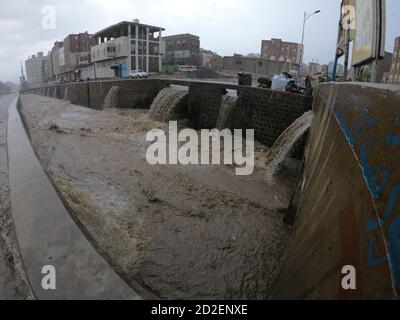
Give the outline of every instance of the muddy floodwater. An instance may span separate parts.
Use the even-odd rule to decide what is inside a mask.
[[[282,211],[287,207],[297,175],[299,164],[296,160],[288,160],[277,177],[271,180],[262,160],[267,151],[264,146],[256,145],[257,164],[254,175],[237,177],[233,166],[199,165],[168,165],[152,166],[147,163],[145,156],[149,144],[145,140],[146,132],[153,128],[166,128],[166,124],[150,120],[146,110],[112,110],[98,111],[71,105],[67,102],[54,99],[30,95],[21,96],[22,109],[32,140],[33,146],[43,166],[52,177],[71,210],[72,214],[92,237],[96,248],[109,257],[117,269],[134,287],[139,286],[156,297],[167,299],[264,299],[269,297],[272,282],[278,272],[287,242],[289,229],[283,222]]]

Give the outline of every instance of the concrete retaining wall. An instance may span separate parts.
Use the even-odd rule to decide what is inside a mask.
[[[281,133],[295,120],[305,112],[311,109],[312,100],[310,97],[258,88],[241,86],[229,83],[206,82],[169,79],[148,79],[144,80],[132,80],[98,81],[59,85],[55,87],[45,87],[26,91],[26,93],[34,93],[54,97],[55,89],[58,98],[63,99],[68,88],[68,98],[71,103],[96,109],[102,109],[109,90],[114,86],[118,86],[118,108],[149,108],[156,95],[166,86],[173,84],[189,87],[188,104],[188,118],[196,129],[211,129],[216,127],[221,108],[222,95],[226,94],[226,89],[236,90],[239,98],[229,120],[229,129],[255,129],[255,136],[258,141],[268,146],[272,146]]]
[[[276,140],[293,122],[307,111],[311,110],[312,98],[307,96],[256,88],[241,87],[238,91],[239,98],[236,107],[230,117],[230,128],[254,128],[256,140],[268,146],[273,146]]]
[[[274,298],[297,299],[341,299],[364,298],[371,299],[396,297],[400,291],[400,110],[400,90],[356,84],[325,84],[318,87],[313,107],[316,117],[312,126],[306,152],[305,172],[301,198],[291,240],[281,272],[275,284]],[[343,276],[341,272],[344,265],[353,265],[357,272],[357,289],[346,291],[342,289],[341,283]]]
[[[144,80],[128,80],[102,81],[84,82],[45,87],[23,91],[23,93],[31,93],[63,99],[68,87],[68,98],[72,104],[88,107],[95,109],[102,109],[106,97],[112,86],[119,86],[118,103],[118,108],[148,108],[153,100],[161,89],[169,84],[168,83],[164,83],[157,79],[146,79]],[[56,89],[56,95],[53,93]]]

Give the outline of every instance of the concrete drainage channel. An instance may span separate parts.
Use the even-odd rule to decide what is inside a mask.
[[[139,295],[112,269],[106,261],[94,248],[70,216],[49,179],[43,170],[32,148],[17,108],[18,98],[14,98],[9,110],[9,116],[7,138],[9,165],[9,180],[11,192],[11,200],[12,214],[15,224],[17,237],[23,261],[33,291],[37,299],[142,299]],[[42,272],[44,266],[53,266],[56,271],[56,290],[45,290],[42,286],[42,281],[45,276]]]

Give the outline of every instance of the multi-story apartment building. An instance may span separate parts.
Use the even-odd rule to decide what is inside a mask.
[[[53,47],[46,58],[45,71],[45,77],[46,81],[55,81],[59,80],[68,81],[73,81],[80,78],[80,67],[89,65],[91,61],[91,46],[94,40],[91,35],[86,32],[85,33],[73,34],[68,35],[64,40],[55,42]]]
[[[46,58],[43,54],[43,52],[40,52],[36,55],[34,55],[29,58],[25,63],[26,68],[27,80],[29,86],[32,87],[39,85],[45,80],[45,71],[44,66]]]
[[[149,73],[161,72],[163,51],[161,39],[164,28],[141,24],[137,19],[132,22],[124,21],[100,31],[92,36],[88,32],[68,35],[62,42],[57,41],[46,57],[40,52],[39,58],[35,56],[27,61],[27,71],[29,71],[30,83],[57,81],[73,81],[81,79],[88,79],[105,78],[118,76],[127,77],[130,70],[143,70]],[[40,64],[40,68],[36,64]]]
[[[312,76],[320,72],[321,68],[319,64],[316,62],[310,62],[308,66],[308,75]]]
[[[302,52],[304,49],[301,44],[289,42],[285,42],[280,39],[276,39],[272,38],[271,40],[262,40],[261,51],[261,58],[273,61],[281,62],[285,62],[293,64],[299,64],[300,62]]]
[[[200,64],[200,39],[198,36],[186,33],[186,34],[173,35],[169,36],[163,37],[162,41],[164,42],[165,46],[165,55],[163,61],[164,66],[175,66],[173,65],[182,66],[182,65],[189,66],[194,66],[198,67]]]
[[[127,76],[128,71],[129,73],[127,60],[129,47],[129,38],[126,36],[122,36],[115,39],[109,40],[107,42],[103,42],[93,47],[91,51],[91,61],[93,62],[92,69],[92,73],[96,72],[96,78],[104,78],[113,77],[117,75],[122,77],[122,75]],[[116,68],[111,68],[114,66],[120,66],[120,69]],[[115,73],[119,71],[120,75]],[[91,76],[94,77],[94,74]]]
[[[162,56],[161,51],[161,38],[164,28],[142,24],[137,19],[132,22],[124,21],[100,31],[94,34],[95,44],[91,49],[91,59],[93,63],[92,68],[88,67],[84,71],[88,78],[104,78],[118,76],[127,77],[130,70],[142,70],[148,73],[158,73],[161,69],[161,62]]]
[[[84,32],[86,33],[72,34],[68,35],[63,42],[63,47],[59,51],[60,70],[60,74],[62,79],[67,81],[76,80],[79,78],[79,66],[85,66],[90,63],[91,51],[91,45],[93,41],[92,35],[88,34],[88,32]]]
[[[46,57],[45,55],[44,68],[44,80],[45,82],[52,81],[54,76],[53,70],[53,66],[52,61],[51,51],[49,52],[48,53]]]
[[[53,81],[57,80],[60,80],[61,66],[65,64],[64,57],[65,57],[64,52],[64,43],[59,41],[55,42],[53,47],[51,51],[51,58],[50,60],[52,64],[51,66],[53,75],[52,79]]]
[[[395,40],[394,52],[393,54],[391,66],[390,71],[390,73],[388,77],[388,82],[394,84],[400,84],[400,37],[397,37]]]

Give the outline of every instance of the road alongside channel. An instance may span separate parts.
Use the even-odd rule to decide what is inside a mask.
[[[121,279],[92,246],[70,216],[41,166],[31,146],[16,106],[17,99],[14,99],[9,109],[7,140],[9,163],[9,179],[12,214],[22,258],[35,296],[39,299],[140,299],[139,295]],[[46,282],[50,287],[43,288],[43,279],[45,270],[49,276]],[[47,270],[55,270],[55,289],[53,285],[53,272]],[[44,270],[43,266],[52,267]]]
[[[30,292],[27,279],[23,269],[22,262],[20,257],[14,228],[11,215],[10,202],[10,195],[8,181],[7,137],[8,109],[16,95],[7,95],[0,97],[0,300],[28,299],[33,297]]]

